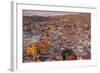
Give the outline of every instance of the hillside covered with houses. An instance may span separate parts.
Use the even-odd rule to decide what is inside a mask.
[[[79,13],[75,14],[60,15],[50,16],[40,16],[36,15],[30,16],[23,16],[23,62],[33,62],[50,61],[56,61],[79,60],[84,60],[91,59],[91,14],[89,13]]]

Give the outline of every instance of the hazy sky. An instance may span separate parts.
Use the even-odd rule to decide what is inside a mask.
[[[50,11],[41,11],[29,10],[23,10],[23,16],[31,16],[35,15],[42,16],[50,16],[61,15],[74,14],[79,14],[75,12],[74,13],[72,12],[62,12]]]

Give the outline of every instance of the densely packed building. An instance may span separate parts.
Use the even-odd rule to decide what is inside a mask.
[[[47,16],[23,16],[23,62],[27,62],[42,61],[54,61],[71,60],[88,59],[92,58],[91,57],[91,14],[87,13],[80,13],[78,14],[73,14],[63,15],[51,16],[45,17]]]

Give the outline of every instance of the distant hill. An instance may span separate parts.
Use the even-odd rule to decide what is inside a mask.
[[[23,16],[23,20],[25,21],[29,21],[36,22],[45,21],[49,20],[50,17],[37,16],[35,15],[33,16]]]
[[[36,22],[49,21],[53,21],[51,20],[56,21],[63,20],[67,22],[72,22],[77,24],[81,23],[85,24],[84,23],[90,24],[90,14],[88,13],[81,13],[79,14],[72,14],[64,15],[50,16],[49,17],[43,16],[36,16],[38,15],[30,16],[23,16],[23,21],[27,22],[31,21],[29,22]]]

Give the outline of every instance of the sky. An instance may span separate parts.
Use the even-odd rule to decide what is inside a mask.
[[[23,16],[31,16],[35,15],[42,16],[52,16],[61,15],[74,14],[80,14],[77,12],[78,13],[74,12],[63,12],[51,11],[42,11],[30,10],[23,10]]]

